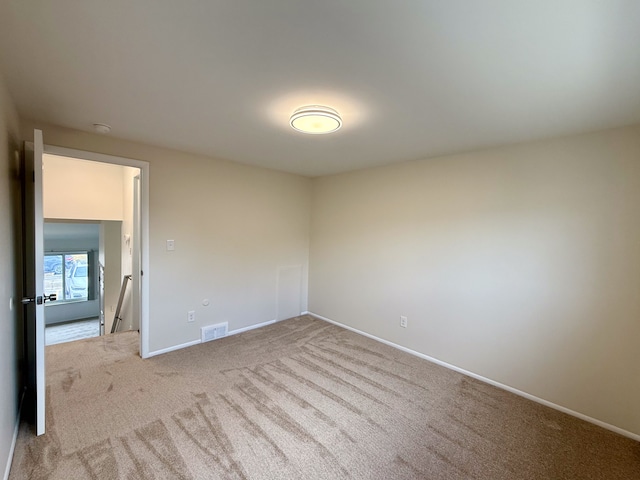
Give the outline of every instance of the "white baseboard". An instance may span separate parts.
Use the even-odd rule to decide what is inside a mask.
[[[173,346],[151,352],[144,358],[149,358],[155,356],[167,353],[196,345],[202,343],[200,338],[196,340]],[[241,328],[227,332],[226,337],[221,337],[224,338],[258,328],[266,326],[272,324],[276,322],[276,320],[272,320]]]
[[[12,440],[8,456],[5,470],[3,479],[8,480],[11,468],[16,445],[18,436],[21,418],[21,412],[25,394],[25,391],[23,390],[20,401]]]
[[[640,435],[631,432],[586,415],[548,401],[530,394],[463,369],[429,356],[383,339],[341,323],[322,316],[312,312],[307,313],[323,320],[377,341],[418,357],[465,375],[510,392],[538,403],[586,421],[634,440],[640,442]]]
[[[147,358],[167,353],[185,348],[196,345],[201,343],[200,339],[196,340],[177,345],[158,350],[153,351],[148,353]]]
[[[230,331],[227,334],[227,336],[235,335],[241,333],[258,328],[259,328],[276,323],[276,319],[272,320],[253,325]]]

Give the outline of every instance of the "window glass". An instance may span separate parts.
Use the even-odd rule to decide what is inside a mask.
[[[89,284],[89,269],[88,264],[89,256],[87,252],[80,253],[54,254],[46,254],[44,260],[44,289],[45,295],[56,294],[58,301],[77,301],[88,300]]]
[[[80,276],[85,277],[87,276],[87,266],[85,265],[78,265],[75,270],[74,275],[80,277]]]
[[[44,256],[44,291],[45,295],[56,294],[58,300],[63,300],[64,284],[64,276],[63,255],[59,254],[53,254]]]

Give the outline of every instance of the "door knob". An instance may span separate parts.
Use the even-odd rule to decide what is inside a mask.
[[[43,298],[42,296],[39,296],[35,297],[23,297],[20,302],[24,305],[35,302],[38,306],[39,305],[43,304]]]

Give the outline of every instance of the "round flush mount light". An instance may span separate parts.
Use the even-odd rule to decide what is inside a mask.
[[[94,122],[93,127],[95,131],[101,134],[106,134],[110,133],[111,129],[109,125],[101,123],[95,123]]]
[[[291,127],[300,132],[311,134],[325,134],[337,131],[342,125],[342,120],[337,111],[329,107],[316,105],[310,105],[296,109],[290,117],[290,123]]]

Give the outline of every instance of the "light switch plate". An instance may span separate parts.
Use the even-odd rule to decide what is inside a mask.
[[[174,251],[175,249],[175,241],[172,239],[166,241],[166,247],[167,251]]]

